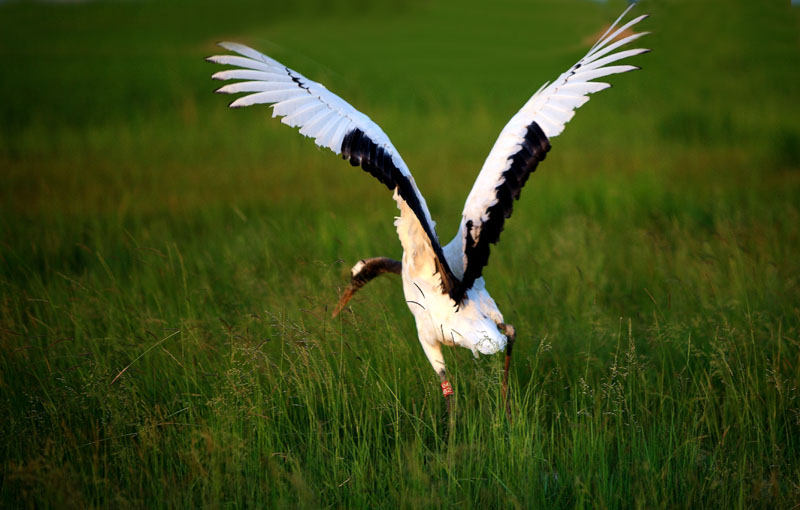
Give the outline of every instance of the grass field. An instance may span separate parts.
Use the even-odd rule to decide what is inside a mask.
[[[218,40],[232,39],[253,45],[339,93],[382,125],[411,168],[445,240],[453,236],[466,193],[502,126],[536,89],[571,65],[624,7],[623,2],[495,2],[351,2],[334,5],[321,1],[269,6],[254,2],[1,3],[0,12],[0,493],[2,508],[302,507],[307,508],[796,508],[800,499],[800,73],[800,10],[783,1],[645,2],[648,55],[636,57],[643,70],[620,77],[579,111],[526,188],[485,273],[488,288],[519,334],[512,374],[513,424],[505,420],[500,399],[501,355],[475,360],[467,349],[445,350],[457,401],[454,424],[446,435],[438,381],[423,354],[397,278],[380,278],[363,290],[339,319],[328,318],[351,265],[364,256],[402,255],[391,220],[397,211],[386,188],[270,118],[268,109],[227,110],[228,98],[212,94],[215,67],[202,61]]]

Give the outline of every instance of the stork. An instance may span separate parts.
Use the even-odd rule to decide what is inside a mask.
[[[207,61],[235,68],[216,72],[212,77],[217,80],[238,80],[215,91],[227,94],[245,93],[230,104],[231,108],[270,103],[273,116],[314,140],[318,146],[327,148],[372,175],[392,191],[400,213],[394,222],[403,250],[402,261],[385,257],[367,258],[352,266],[351,280],[332,313],[335,317],[359,289],[381,274],[401,274],[406,302],[415,319],[420,343],[434,371],[438,374],[448,414],[453,390],[447,376],[441,345],[464,347],[477,354],[491,355],[506,349],[502,391],[506,412],[510,416],[507,394],[509,364],[516,335],[515,328],[507,323],[486,288],[482,272],[488,261],[491,245],[497,243],[505,222],[529,177],[551,148],[551,139],[560,134],[576,109],[588,101],[588,95],[611,86],[595,79],[639,69],[632,65],[611,65],[623,59],[651,51],[643,48],[617,50],[648,33],[632,33],[630,29],[648,16],[643,14],[619,26],[632,3],[579,61],[551,83],[545,83],[506,124],[485,161],[467,198],[457,233],[448,244],[441,246],[429,209],[407,166],[382,129],[368,117],[318,83],[253,49],[236,43],[222,42],[219,46],[233,53],[209,57]]]

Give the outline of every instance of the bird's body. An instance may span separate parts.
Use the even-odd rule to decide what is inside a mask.
[[[498,331],[497,324],[503,323],[503,318],[496,304],[487,291],[482,277],[468,289],[464,300],[456,306],[450,296],[441,292],[441,278],[437,272],[434,253],[413,214],[406,204],[398,197],[399,216],[395,221],[403,252],[401,273],[405,298],[408,306],[415,318],[419,337],[434,368],[438,372],[445,367],[439,353],[434,360],[430,357],[432,352],[439,352],[438,344],[462,346],[477,354],[493,354],[505,347],[507,337]],[[457,267],[458,255],[449,257],[444,249],[445,257],[450,267]]]
[[[406,302],[415,318],[419,340],[433,368],[441,378],[443,395],[450,397],[452,389],[446,377],[441,345],[454,345],[470,349],[476,356],[506,350],[506,376],[515,334],[514,327],[505,324],[501,313],[485,286],[481,271],[488,261],[491,244],[497,243],[505,221],[528,178],[550,149],[550,140],[560,134],[576,109],[589,100],[587,95],[611,86],[593,79],[637,69],[628,65],[609,65],[619,60],[649,51],[642,49],[614,51],[646,33],[626,35],[626,30],[646,17],[641,15],[616,29],[629,7],[583,58],[555,80],[539,89],[504,128],[486,160],[466,201],[457,235],[445,247],[440,244],[430,212],[409,170],[385,133],[370,119],[324,87],[251,48],[233,43],[220,43],[222,47],[238,54],[209,57],[209,61],[238,67],[214,74],[216,80],[245,80],[219,88],[220,93],[248,93],[231,103],[232,108],[264,103],[272,104],[273,116],[280,116],[283,123],[300,128],[300,133],[315,139],[317,145],[328,148],[374,176],[391,190],[400,212],[394,223],[403,249],[401,262],[382,257],[362,260],[353,267],[351,282],[333,314],[338,313],[358,289],[382,273],[401,274]]]

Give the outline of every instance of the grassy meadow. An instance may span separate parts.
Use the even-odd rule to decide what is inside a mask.
[[[518,335],[512,369],[512,424],[505,420],[500,394],[503,355],[475,359],[466,349],[445,349],[455,393],[455,420],[446,425],[438,381],[420,347],[396,276],[375,279],[336,320],[329,317],[352,264],[364,256],[402,256],[392,222],[397,210],[386,188],[270,117],[267,107],[229,110],[209,76],[220,68],[202,61],[221,39],[251,44],[343,96],[381,125],[410,166],[446,241],[454,234],[466,195],[499,131],[534,91],[576,61],[626,5],[618,1],[461,1],[172,2],[0,3],[0,478],[0,508],[796,508],[800,499],[800,62],[800,10],[785,1],[651,1],[633,11],[653,14],[640,28],[654,32],[641,42],[655,51],[634,59],[644,70],[617,77],[578,112],[528,183],[484,274],[490,291]]]

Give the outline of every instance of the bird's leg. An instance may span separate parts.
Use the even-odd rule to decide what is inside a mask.
[[[513,347],[516,337],[516,333],[515,329],[512,325],[500,323],[497,328],[507,337],[506,353],[504,367],[504,374],[502,388],[502,395],[504,402],[507,417],[510,423],[511,421],[511,415],[510,406],[508,398],[508,377],[511,358]]]
[[[356,292],[370,281],[381,274],[388,273],[401,274],[402,266],[402,262],[385,257],[374,257],[376,258],[363,259],[356,264],[351,270],[351,282],[342,294],[337,305],[332,313],[332,317],[336,317],[346,305]]]
[[[421,340],[420,343],[433,369],[440,379],[440,385],[444,401],[445,415],[443,416],[444,426],[444,432],[443,437],[445,442],[447,442],[451,421],[453,403],[451,399],[454,392],[451,384],[447,378],[445,363],[441,350],[441,344],[436,341],[430,342]]]
[[[438,373],[439,377],[440,377],[442,393],[445,400],[445,406],[448,418],[450,416],[451,406],[451,397],[454,393],[451,383],[447,379],[446,373],[444,369],[441,369]]]
[[[452,422],[451,399],[454,392],[451,384],[447,379],[446,373],[443,367],[438,373],[441,383],[441,388],[445,403],[445,414],[443,418],[444,423],[443,440],[445,445],[448,443],[450,428]]]

